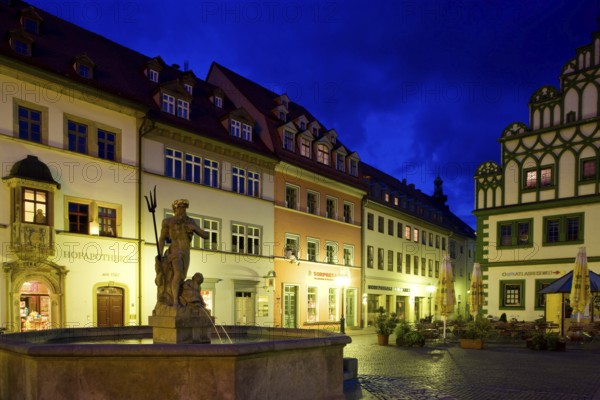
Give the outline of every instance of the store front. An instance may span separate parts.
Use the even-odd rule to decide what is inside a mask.
[[[50,293],[47,286],[43,282],[37,281],[28,281],[23,283],[20,289],[19,311],[20,317],[20,331],[22,332],[49,329],[51,325],[51,304]]]

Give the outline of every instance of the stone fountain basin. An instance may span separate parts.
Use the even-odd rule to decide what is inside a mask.
[[[352,341],[348,336],[320,330],[290,329],[247,326],[227,326],[223,328],[234,338],[245,336],[252,339],[243,343],[221,344],[114,344],[114,340],[152,338],[152,328],[147,326],[135,327],[93,328],[73,328],[0,335],[0,398],[5,400],[70,399],[102,400],[127,399],[343,399],[343,347]],[[80,344],[76,342],[98,341],[109,340],[110,344],[102,343]]]

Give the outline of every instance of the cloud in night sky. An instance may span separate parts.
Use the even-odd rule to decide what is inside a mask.
[[[542,85],[559,85],[558,77],[564,64],[574,56],[577,47],[590,43],[600,11],[597,0],[577,1],[517,0],[495,1],[426,0],[396,1],[205,1],[201,0],[153,1],[57,1],[35,0],[32,4],[151,57],[159,55],[169,64],[188,65],[198,77],[205,77],[211,62],[215,61],[276,92],[283,93],[304,106],[328,128],[335,128],[346,147],[358,152],[362,160],[400,179],[405,178],[426,193],[432,194],[435,175],[441,174],[451,210],[473,227],[473,176],[478,164],[488,160],[500,162],[500,148],[497,140],[505,127],[516,121],[528,122],[528,103],[530,95]]]

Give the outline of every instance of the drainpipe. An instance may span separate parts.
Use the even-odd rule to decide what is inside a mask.
[[[366,290],[366,249],[364,246],[366,243],[365,231],[364,226],[366,205],[368,201],[365,195],[362,200],[361,219],[361,294],[360,303],[362,312],[361,313],[361,330],[367,327],[366,319],[368,316],[367,305],[364,304],[363,299],[367,295]]]

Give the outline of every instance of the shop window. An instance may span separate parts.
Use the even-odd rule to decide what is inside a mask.
[[[318,288],[313,286],[309,286],[307,293],[307,322],[318,322]]]

